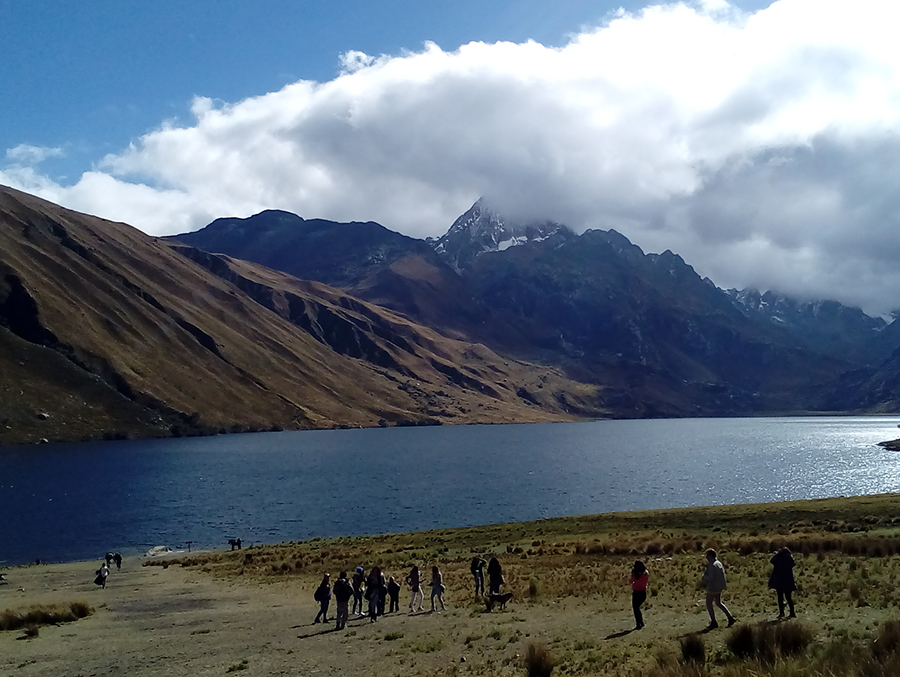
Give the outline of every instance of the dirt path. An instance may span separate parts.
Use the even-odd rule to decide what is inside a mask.
[[[315,579],[260,583],[244,580],[217,580],[194,569],[142,567],[133,559],[124,563],[122,571],[113,570],[105,591],[92,583],[96,562],[27,567],[6,571],[8,584],[0,586],[0,610],[80,600],[87,601],[96,608],[96,614],[73,623],[41,627],[39,637],[21,640],[21,631],[0,632],[0,674],[28,676],[145,675],[222,675],[231,670],[245,675],[450,674],[521,674],[516,658],[532,638],[549,643],[581,637],[580,648],[587,662],[612,668],[622,653],[648,652],[660,633],[652,629],[606,639],[632,626],[625,594],[621,613],[599,613],[593,601],[574,599],[538,605],[518,605],[514,601],[505,612],[482,614],[467,598],[463,607],[453,604],[449,593],[447,612],[406,615],[408,600],[401,598],[401,614],[388,614],[373,625],[366,619],[352,619],[344,632],[332,632],[332,625],[311,625],[317,606],[312,600]],[[648,614],[648,624],[665,624],[665,635],[702,627],[702,615],[686,619],[670,610],[660,608]]]

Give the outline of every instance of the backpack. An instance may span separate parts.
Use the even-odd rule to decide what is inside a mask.
[[[323,590],[321,586],[319,586],[316,590],[314,594],[314,600],[317,602],[321,602],[323,599]]]

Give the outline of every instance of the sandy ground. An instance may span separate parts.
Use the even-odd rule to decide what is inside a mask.
[[[0,632],[0,675],[74,677],[125,675],[132,677],[155,675],[364,675],[368,677],[424,675],[523,676],[521,657],[532,640],[544,643],[565,666],[565,674],[635,675],[644,673],[661,649],[678,651],[678,638],[703,628],[708,620],[702,600],[689,593],[669,602],[650,600],[645,611],[646,629],[629,633],[633,625],[627,580],[620,594],[577,596],[531,602],[513,600],[505,611],[485,613],[468,591],[447,588],[447,611],[407,615],[408,593],[401,595],[401,613],[388,614],[372,625],[366,618],[352,618],[345,631],[333,631],[333,623],[312,625],[318,606],[312,599],[318,577],[279,578],[266,582],[240,577],[218,579],[195,568],[144,566],[136,559],[128,559],[120,572],[113,569],[105,591],[92,584],[97,562],[34,566],[5,570],[8,583],[0,586],[0,611],[36,605],[86,600],[97,609],[93,615],[72,623],[41,627],[38,637],[24,640],[22,631]],[[848,631],[872,629],[873,615],[892,616],[892,609],[872,610],[865,616],[838,608],[809,612],[801,605],[801,615],[815,627],[846,625]],[[725,600],[742,622],[765,620],[774,612],[774,600],[765,594],[752,609],[748,601]],[[726,633],[723,629],[706,635],[709,650],[721,652]],[[653,570],[661,575],[668,563],[658,561]]]
[[[699,608],[689,610],[687,617],[667,609],[647,610],[647,630],[614,637],[633,625],[626,591],[622,596],[622,610],[606,614],[596,611],[599,602],[574,598],[538,605],[512,603],[503,612],[479,613],[472,598],[454,600],[454,591],[448,590],[446,612],[408,615],[406,592],[401,597],[401,613],[389,614],[373,624],[366,619],[352,619],[346,631],[332,632],[333,625],[312,625],[318,605],[312,600],[313,579],[261,583],[242,579],[217,580],[195,569],[144,567],[136,559],[126,560],[121,571],[113,569],[105,591],[92,583],[96,562],[33,566],[6,570],[8,584],[0,586],[0,611],[36,604],[86,600],[97,609],[94,615],[72,623],[41,627],[39,637],[23,640],[21,631],[0,632],[0,674],[21,676],[156,675],[222,675],[230,671],[248,675],[523,674],[518,657],[533,638],[549,643],[558,638],[582,637],[585,650],[593,651],[595,668],[611,667],[632,653],[652,653],[652,644],[660,639],[652,624],[665,625],[665,636],[702,628],[705,620]],[[391,640],[385,636],[401,633],[402,637]]]

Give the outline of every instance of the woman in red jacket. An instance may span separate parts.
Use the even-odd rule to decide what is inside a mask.
[[[646,567],[642,561],[639,560],[634,563],[631,573],[630,582],[632,590],[632,605],[636,624],[635,630],[643,629],[644,625],[641,607],[645,601],[647,596],[647,588],[649,577],[649,573]]]

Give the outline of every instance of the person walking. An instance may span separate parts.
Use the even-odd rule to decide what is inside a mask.
[[[785,618],[785,599],[789,607],[789,618],[796,618],[794,603],[792,596],[792,592],[797,589],[793,571],[795,562],[788,547],[782,547],[773,556],[770,561],[773,567],[768,583],[768,587],[776,591],[779,610],[779,619]]]
[[[441,610],[445,610],[445,607],[443,599],[443,594],[445,587],[442,581],[442,574],[437,566],[432,566],[432,576],[430,584],[431,590],[431,611],[435,611],[435,598],[437,598],[441,606]]]
[[[320,603],[320,609],[314,620],[313,624],[320,623],[320,617],[322,622],[328,622],[327,615],[329,605],[332,593],[330,582],[330,573],[325,573],[321,582],[314,594],[314,599]]]
[[[400,585],[396,582],[395,578],[391,576],[387,585],[387,591],[390,601],[388,613],[399,612],[399,601]]]
[[[352,584],[354,600],[352,610],[353,615],[363,616],[364,583],[366,579],[365,576],[363,566],[358,566],[352,578]]]
[[[491,557],[487,567],[489,595],[500,594],[500,588],[505,582],[503,577],[501,565],[496,557]]]
[[[647,597],[647,589],[649,578],[649,573],[645,565],[641,560],[635,561],[631,571],[630,582],[632,593],[632,606],[635,619],[635,630],[640,630],[644,628],[643,618],[641,608]]]
[[[104,560],[99,568],[96,573],[96,577],[94,580],[95,584],[99,585],[103,589],[105,589],[106,584],[110,571],[108,564]]]
[[[714,605],[719,607],[725,614],[728,620],[728,627],[734,625],[736,619],[721,601],[721,594],[726,588],[726,578],[724,566],[717,558],[716,550],[710,549],[706,551],[707,566],[701,580],[706,589],[706,604],[710,620],[708,631],[719,627],[715,616]]]
[[[418,565],[414,565],[404,581],[411,587],[411,598],[409,608],[411,614],[417,611],[423,611],[424,595],[421,585],[419,568]],[[418,596],[418,607],[416,610],[416,600]]]
[[[119,552],[115,552],[117,553],[114,553],[113,559],[116,565],[117,570],[120,570],[123,559]]]
[[[385,581],[384,576],[379,567],[375,566],[371,570],[366,583],[366,594],[368,597],[370,622],[376,622],[379,614],[379,610],[383,610],[382,598],[385,591]]]
[[[476,596],[484,595],[484,575],[487,562],[480,556],[476,555],[471,559],[470,569],[474,579],[475,593]]]
[[[346,571],[341,571],[338,579],[333,587],[333,593],[336,603],[336,630],[341,630],[345,628],[349,616],[348,608],[350,598],[354,596],[354,591],[352,585],[347,579],[347,575]]]

